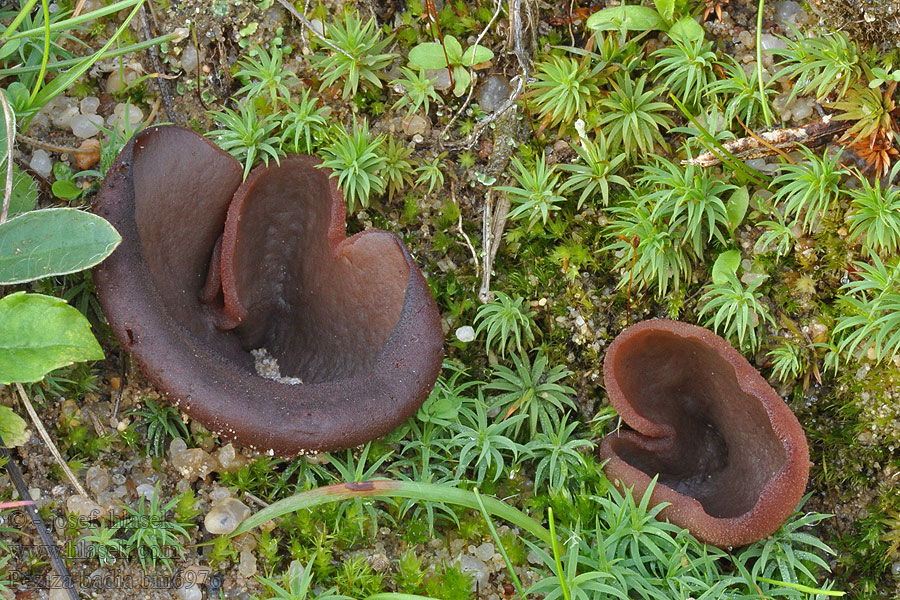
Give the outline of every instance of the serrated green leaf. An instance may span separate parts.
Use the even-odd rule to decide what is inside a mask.
[[[687,44],[691,44],[703,39],[705,34],[704,29],[691,17],[684,17],[672,25],[667,33],[674,40],[679,40]]]
[[[636,5],[626,5],[606,8],[595,13],[588,18],[585,26],[594,31],[619,30],[636,31],[647,31],[659,29],[665,29],[665,22],[657,11],[652,8]]]
[[[728,283],[729,279],[736,277],[741,260],[741,255],[739,250],[730,250],[720,254],[717,258],[713,266],[711,275],[713,283],[717,285],[724,285]]]
[[[494,55],[492,51],[484,46],[477,45],[467,48],[462,56],[461,64],[466,67],[489,61],[493,59]]]
[[[674,19],[675,0],[654,0],[654,4],[658,12],[666,22],[670,22]]]
[[[17,292],[0,299],[0,383],[7,384],[14,382],[36,382],[52,370],[77,362],[102,359],[104,355],[90,328],[90,324],[83,315],[60,299],[43,295]]]
[[[409,63],[413,66],[422,68],[427,70],[445,68],[447,64],[443,48],[439,43],[428,42],[419,44],[411,49],[408,56]]]
[[[726,207],[726,211],[728,218],[728,228],[732,234],[741,223],[746,213],[749,203],[749,193],[746,186],[742,186],[733,192]]]
[[[27,423],[12,410],[8,407],[0,405],[0,434],[4,443],[8,447],[23,446],[31,436],[27,429]]]
[[[48,276],[72,273],[94,266],[111,254],[121,241],[119,234],[109,223],[100,217],[76,209],[56,208],[28,212],[0,224],[0,284],[5,285],[30,281]]]
[[[20,214],[34,209],[36,205],[38,194],[37,185],[32,177],[26,172],[14,164],[13,171],[13,188],[10,203],[8,217],[13,217]],[[0,173],[0,189],[4,189],[5,185],[6,171],[4,167]]]

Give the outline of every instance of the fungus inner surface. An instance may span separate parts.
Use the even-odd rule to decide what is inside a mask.
[[[714,349],[701,341],[667,332],[649,331],[637,335],[620,349],[613,370],[624,396],[637,414],[670,430],[666,437],[642,444],[626,437],[612,440],[613,449],[624,461],[652,477],[658,473],[660,482],[682,494],[697,499],[709,515],[718,518],[736,517],[750,511],[758,500],[765,485],[786,463],[785,451],[760,401],[741,389],[733,366]]]
[[[280,168],[258,169],[241,185],[240,168],[234,169],[230,157],[204,151],[202,139],[190,142],[207,164],[199,165],[193,160],[174,161],[175,169],[184,172],[159,176],[161,164],[171,170],[173,162],[165,144],[136,145],[133,169],[135,220],[148,270],[170,317],[186,332],[250,374],[256,375],[251,349],[265,348],[278,362],[282,375],[313,383],[343,379],[369,371],[400,318],[411,270],[395,237],[385,232],[371,232],[345,239],[343,205],[334,199],[327,172],[314,168],[314,161],[306,156],[282,159]]]

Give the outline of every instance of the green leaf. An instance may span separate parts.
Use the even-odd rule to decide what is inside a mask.
[[[51,187],[52,193],[58,198],[68,200],[74,199],[80,196],[84,192],[72,180],[56,180]]]
[[[8,407],[0,405],[0,434],[5,445],[8,447],[22,446],[29,440],[30,434],[27,430],[27,426],[26,422]]]
[[[27,109],[29,101],[30,95],[29,89],[20,82],[15,81],[6,88],[5,93],[12,109],[15,111]]]
[[[35,209],[38,195],[37,185],[32,177],[26,172],[14,164],[13,171],[13,186],[8,215],[10,217]],[[0,173],[0,189],[5,189],[6,170],[4,167]]]
[[[493,59],[494,55],[492,51],[484,46],[476,45],[468,48],[462,55],[461,64],[466,67],[489,61]]]
[[[409,62],[412,66],[419,67],[425,69],[438,69],[448,67],[443,48],[439,43],[431,42],[419,44],[411,49],[408,56]]]
[[[672,25],[668,32],[669,37],[675,40],[679,40],[686,44],[690,44],[703,39],[705,34],[704,29],[691,17],[684,17]]]
[[[728,229],[732,234],[741,223],[746,213],[749,203],[749,194],[746,186],[742,186],[734,191],[731,196],[726,208],[728,219]]]
[[[9,136],[15,136],[16,128],[16,114],[11,102],[8,102],[11,115],[11,132],[7,129],[5,116],[1,107],[0,110],[0,169],[2,169],[2,180],[5,184],[6,165],[8,150],[8,144]],[[3,195],[0,195],[1,200]]]
[[[666,22],[670,22],[674,19],[675,0],[654,0],[654,4],[658,12]]]
[[[450,66],[451,65],[457,65],[462,64],[462,47],[459,41],[453,35],[446,35],[443,40]]]
[[[471,79],[468,70],[461,66],[455,66],[453,70],[454,87],[453,94],[458,97],[464,95],[468,89]]]
[[[76,209],[57,208],[34,211],[23,214],[0,225],[0,284],[5,285],[30,281],[48,276],[72,273],[94,266],[111,254],[121,241],[119,234],[110,224],[100,217]]]
[[[48,372],[75,362],[103,359],[104,355],[90,328],[90,324],[83,315],[60,299],[43,295],[17,292],[0,299],[0,383],[7,384],[14,382],[37,382]]]
[[[21,40],[10,40],[5,43],[0,49],[0,61],[8,57],[17,51],[21,43]]]
[[[616,30],[639,31],[646,31],[658,29],[665,29],[665,22],[657,11],[652,8],[636,5],[623,5],[604,9],[595,13],[588,18],[586,25],[589,29],[596,31]]]
[[[711,275],[713,283],[717,285],[726,285],[730,279],[736,276],[741,260],[741,255],[739,250],[730,250],[720,254],[717,258],[713,266]]]

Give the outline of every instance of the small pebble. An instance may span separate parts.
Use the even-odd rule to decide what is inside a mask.
[[[191,448],[172,457],[172,465],[182,476],[190,481],[206,478],[212,472],[218,468],[218,463],[211,455],[201,448]]]
[[[139,498],[144,497],[147,501],[152,500],[155,492],[155,486],[149,483],[142,483],[136,487],[136,491]]]
[[[100,130],[99,127],[103,126],[103,119],[101,116],[88,114],[89,115],[76,115],[71,118],[70,123],[71,132],[77,137],[82,138],[89,138],[98,134]]]
[[[100,100],[95,97],[86,97],[81,100],[79,104],[80,110],[83,115],[93,114],[97,114],[97,110],[100,104]]]
[[[87,497],[79,495],[73,495],[68,498],[66,502],[67,511],[80,519],[89,520],[94,520],[99,518],[106,513],[99,504]]]
[[[61,105],[55,112],[51,113],[50,120],[54,127],[61,129],[69,129],[71,126],[72,119],[79,114],[79,109],[74,103],[74,99],[66,98],[68,102]]]
[[[199,584],[187,581],[183,578],[180,585],[175,590],[176,597],[182,600],[202,600],[202,590]]]
[[[188,73],[193,73],[197,69],[199,62],[197,51],[192,43],[188,43],[181,55],[181,60],[182,68]]]
[[[417,114],[412,114],[403,118],[401,122],[401,128],[406,135],[421,135],[427,133],[431,127],[429,120]]]
[[[502,75],[491,75],[485,79],[479,87],[476,95],[478,104],[481,109],[486,112],[493,112],[499,109],[507,100],[511,92],[511,89],[508,78]]]
[[[777,24],[786,30],[788,30],[792,27],[797,27],[805,21],[806,17],[804,9],[799,3],[792,0],[781,0],[775,4],[775,20]]]
[[[175,456],[187,450],[187,445],[185,441],[181,438],[174,438],[170,443],[168,451],[168,455],[171,460]]]
[[[88,490],[95,494],[105,491],[110,484],[110,477],[107,469],[99,465],[92,465],[87,471],[85,478],[85,482]]]
[[[128,103],[120,103],[115,106],[113,113],[107,119],[107,125],[111,128],[122,130],[126,128],[126,123],[133,129],[143,120],[143,114],[140,108]]]
[[[486,542],[475,548],[474,551],[475,556],[481,560],[486,562],[492,558],[495,552],[495,549],[493,544],[489,542]]]
[[[138,75],[135,71],[127,68],[123,69],[124,77],[120,77],[120,70],[117,68],[112,71],[108,77],[105,87],[105,91],[110,94],[113,94],[120,91],[137,79]]]
[[[257,560],[253,552],[245,548],[240,553],[240,558],[238,568],[238,573],[246,578],[249,578],[255,575],[257,571]]]
[[[468,325],[457,328],[455,334],[457,338],[460,342],[467,343],[474,341],[475,337],[475,331],[473,327]]]
[[[222,471],[231,473],[239,469],[247,464],[248,460],[235,449],[233,445],[229,443],[215,452],[215,456],[220,466]]]
[[[46,178],[50,176],[52,172],[52,161],[48,152],[42,149],[36,149],[33,154],[29,166],[37,173],[41,176]]]
[[[100,142],[95,138],[89,138],[82,141],[78,148],[81,152],[75,153],[75,161],[79,169],[83,170],[88,169],[97,164],[100,160],[101,146]]]
[[[250,515],[250,509],[242,502],[234,498],[227,498],[221,502],[214,504],[210,509],[204,519],[204,526],[209,533],[216,535],[231,534],[245,518]]]
[[[426,70],[424,75],[433,81],[434,88],[439,91],[445,91],[451,89],[450,74],[446,68]]]
[[[475,576],[472,579],[472,589],[485,589],[487,585],[490,574],[486,564],[481,560],[472,555],[464,554],[459,557],[459,568],[464,573],[471,573]]]

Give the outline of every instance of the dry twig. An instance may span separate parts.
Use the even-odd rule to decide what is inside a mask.
[[[16,383],[19,396],[34,425],[53,456],[68,479],[70,483],[79,495],[90,498],[85,490],[70,469],[47,432],[29,399],[21,383]]]
[[[11,109],[4,94],[0,91],[0,102],[2,106],[6,131],[7,153],[6,157],[7,169],[4,194],[2,205],[2,210],[0,210],[0,223],[6,222],[8,214],[9,206],[11,199],[13,184],[13,162],[14,142],[15,136],[13,131],[15,126],[13,120]]]

